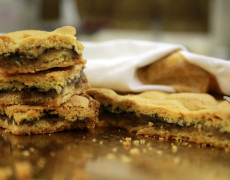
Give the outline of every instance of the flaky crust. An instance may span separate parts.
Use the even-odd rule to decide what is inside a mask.
[[[8,33],[0,36],[0,55],[4,55],[6,56],[12,53],[17,53],[28,54],[36,57],[40,54],[42,54],[45,49],[49,49],[53,48],[58,49],[64,48],[69,49],[74,49],[78,54],[82,54],[83,49],[83,45],[78,41],[77,41],[75,36],[76,32],[76,28],[69,26],[65,26],[60,28],[59,28],[51,32],[35,30],[27,30]]]
[[[95,99],[100,102],[101,106],[113,113],[118,113],[123,112],[134,113],[138,116],[144,115],[152,117],[156,116],[164,121],[168,123],[173,123],[183,127],[191,126],[192,125],[196,126],[200,126],[207,128],[215,128],[222,132],[230,132],[230,105],[227,101],[214,99],[214,97],[208,94],[196,93],[168,93],[153,91],[145,92],[140,94],[134,95],[120,95],[109,89],[92,88],[86,92]]]
[[[68,102],[65,103],[58,107],[33,106],[25,105],[1,106],[0,107],[1,116],[0,121],[0,126],[4,128],[8,131],[14,134],[18,135],[29,134],[33,134],[50,133],[65,130],[74,129],[78,127],[90,129],[93,129],[97,120],[98,116],[99,107],[99,103],[86,95],[75,95],[70,98]],[[48,113],[50,115],[55,115],[59,117],[58,121],[52,122],[52,118],[44,116],[44,113]],[[20,124],[27,119],[28,123]],[[33,125],[30,124],[30,120],[33,121]],[[13,123],[9,121],[13,119]]]
[[[79,64],[72,67],[64,68],[60,69],[43,71],[35,73],[27,74],[6,75],[4,73],[0,73],[0,90],[4,90],[21,91],[25,88],[31,88],[35,87],[45,92],[49,91],[50,89],[54,89],[59,95],[61,92],[63,87],[64,87],[72,80],[76,79],[80,77],[80,73],[83,69],[84,67],[84,63],[80,64]]]

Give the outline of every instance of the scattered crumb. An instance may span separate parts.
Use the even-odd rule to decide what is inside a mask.
[[[105,142],[101,141],[99,143],[100,145],[104,145],[102,144]]]
[[[145,135],[146,138],[150,137],[148,136],[150,135]]]
[[[149,147],[152,145],[149,143],[148,142],[146,146]]]
[[[120,143],[123,143],[123,140],[119,140]]]
[[[27,157],[30,156],[30,151],[26,150],[22,152],[23,156]]]
[[[55,157],[56,155],[57,154],[53,151],[51,151],[50,154],[51,157]]]
[[[18,180],[19,179],[31,179],[32,175],[32,167],[30,163],[26,161],[24,162],[15,162],[14,167],[15,165],[15,174]]]
[[[109,159],[115,159],[116,158],[115,154],[110,153],[106,155],[106,158]]]
[[[30,152],[35,152],[35,148],[31,147],[30,148]]]
[[[49,137],[50,136],[53,134],[49,133]]]
[[[133,139],[130,137],[126,137],[125,140],[127,141],[131,141]]]
[[[142,153],[146,153],[147,151],[148,150],[144,148],[143,150],[142,148]]]
[[[178,147],[176,145],[172,145],[172,152],[175,153],[178,151]]]
[[[139,142],[140,144],[139,140],[134,140],[133,143],[134,145],[139,146]]]
[[[182,145],[186,146],[190,143],[187,142],[183,142]]]
[[[159,141],[164,141],[164,138],[163,137],[159,137]]]
[[[0,178],[1,180],[5,180],[10,179],[10,178],[13,174],[12,168],[10,167],[0,167]]]
[[[115,147],[113,148],[112,149],[113,152],[117,152],[117,148]]]
[[[83,136],[83,139],[85,139],[85,136]]]
[[[163,154],[163,151],[159,150],[156,150],[156,154],[160,156]]]
[[[173,160],[174,163],[177,164],[179,163],[181,159],[179,157],[175,157]]]
[[[133,155],[135,155],[140,154],[140,150],[137,148],[134,148],[130,149],[129,153]]]
[[[37,166],[42,169],[43,168],[44,168],[46,163],[46,159],[44,158],[40,158],[37,162]]]
[[[152,147],[148,147],[148,150],[152,151],[150,150],[154,149]]]
[[[145,140],[143,138],[141,141],[140,139],[140,144],[145,144]]]
[[[124,147],[130,147],[131,145],[130,141],[124,141],[123,144]]]
[[[131,158],[125,155],[121,155],[121,160],[123,163],[127,163],[131,162]]]
[[[92,142],[96,142],[96,141],[95,137],[93,140],[92,138]]]
[[[153,126],[153,122],[148,122],[148,126]]]

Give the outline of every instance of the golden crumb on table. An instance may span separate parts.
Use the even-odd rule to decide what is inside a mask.
[[[29,179],[32,177],[33,173],[32,165],[29,162],[25,161],[17,161],[17,163],[16,161],[14,165],[15,167],[15,176],[18,177],[16,178],[20,180]]]

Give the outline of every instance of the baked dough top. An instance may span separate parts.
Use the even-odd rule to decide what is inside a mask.
[[[59,28],[51,32],[36,30],[27,30],[12,32],[5,34],[0,36],[0,55],[9,56],[9,55],[19,53],[19,54],[28,55],[35,57],[36,57],[44,52],[44,50],[53,48],[56,49],[60,49],[64,48],[69,49],[74,49],[78,54],[82,54],[82,52],[84,48],[82,44],[78,41],[77,42],[76,33],[76,29],[73,27],[69,26],[65,26],[60,28]]]
[[[177,124],[181,126],[189,126],[193,125],[197,126],[201,125],[203,127],[209,128],[213,128],[217,129],[222,132],[230,132],[230,103],[224,100],[218,100],[213,96],[209,94],[203,93],[168,93],[157,91],[150,91],[144,92],[140,94],[136,94],[120,95],[110,89],[92,88],[87,91],[87,95],[88,94],[101,103],[101,107],[113,113],[120,113],[124,112],[129,113],[135,113],[137,116],[144,115],[152,117],[158,117],[167,122]]]
[[[3,113],[9,118],[14,119],[15,123],[20,124],[23,120],[27,120],[27,121],[36,119],[37,120],[38,120],[43,117],[44,117],[44,113],[48,113],[50,115],[57,115],[67,120],[72,121],[76,120],[77,117],[79,121],[80,120],[83,120],[87,118],[94,118],[95,116],[95,111],[98,111],[99,103],[90,97],[86,95],[84,96],[74,95],[65,103],[58,107],[35,106],[25,105],[14,105],[6,106],[2,105],[0,106],[1,114]]]

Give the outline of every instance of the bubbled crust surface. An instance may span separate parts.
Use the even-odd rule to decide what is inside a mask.
[[[156,115],[164,121],[168,123],[172,123],[177,124],[184,127],[192,125],[198,126],[200,123],[203,127],[210,128],[215,128],[222,132],[230,132],[230,105],[227,101],[215,99],[212,95],[207,94],[203,93],[167,93],[155,91],[150,91],[135,95],[120,95],[112,90],[108,89],[94,88],[87,90],[87,95],[88,94],[98,101],[104,109],[108,110],[113,113],[128,112],[134,113],[138,116],[143,115],[154,117]]]
[[[27,30],[8,33],[0,36],[0,55],[6,55],[6,56],[12,53],[16,53],[29,54],[36,57],[41,54],[42,54],[45,49],[55,48],[56,49],[66,48],[67,49],[74,49],[78,54],[82,54],[83,49],[83,45],[79,42],[77,41],[75,36],[76,32],[76,28],[69,26],[66,26],[59,28],[51,32],[35,30]]]

